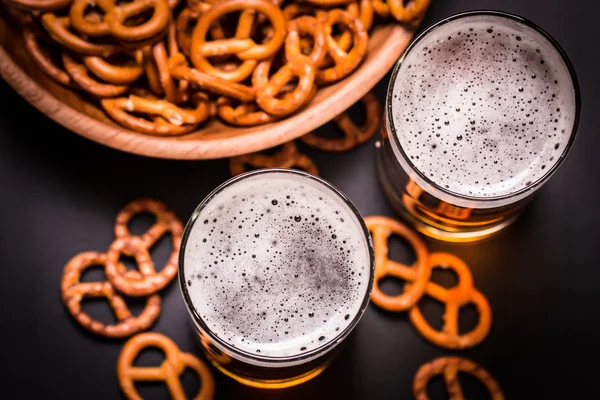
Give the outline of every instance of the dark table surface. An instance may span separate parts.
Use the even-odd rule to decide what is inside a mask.
[[[449,351],[434,346],[418,335],[405,314],[390,314],[370,306],[343,353],[325,373],[298,388],[269,392],[246,388],[215,371],[217,399],[326,399],[374,399],[411,398],[413,376],[420,365],[441,355],[460,355],[480,363],[497,378],[508,398],[572,398],[592,387],[600,369],[591,354],[597,347],[596,340],[600,301],[594,292],[600,278],[597,254],[599,243],[596,231],[600,225],[600,142],[596,120],[600,106],[597,44],[600,38],[593,2],[588,2],[529,0],[457,0],[434,1],[423,26],[461,10],[492,8],[519,14],[536,22],[555,37],[570,56],[580,79],[583,106],[580,129],[571,154],[519,221],[499,235],[483,243],[461,246],[429,242],[431,249],[449,251],[460,256],[470,265],[477,288],[488,297],[494,314],[491,333],[482,344],[466,351]],[[0,215],[3,225],[0,252],[2,256],[0,353],[2,392],[19,394],[17,398],[106,399],[121,398],[114,367],[124,340],[106,340],[90,335],[73,322],[60,300],[60,282],[63,265],[75,254],[89,250],[105,251],[113,239],[114,216],[125,203],[139,196],[155,197],[168,203],[184,222],[206,194],[229,177],[226,160],[187,162],[143,158],[107,148],[77,136],[43,116],[1,82],[0,87]],[[394,215],[380,192],[376,177],[374,140],[357,150],[342,154],[330,154],[303,148],[319,165],[322,177],[334,183],[352,199],[363,215]],[[163,292],[163,311],[152,330],[168,335],[186,352],[201,353],[176,283]],[[145,385],[140,389],[145,398],[167,398],[166,389],[159,385]],[[466,393],[472,398],[486,398],[483,390],[475,382],[465,380]],[[109,307],[95,302],[89,306],[91,315],[110,319]],[[441,308],[428,302],[424,306],[426,317],[440,319]],[[440,379],[431,387],[432,398],[445,398]],[[164,259],[169,248],[168,241],[160,244],[155,257]],[[374,89],[383,101],[388,76]],[[184,384],[191,394],[198,383],[186,374]],[[158,354],[144,354],[142,363],[158,362]],[[448,284],[453,277],[442,275],[434,278]],[[410,256],[399,247],[399,258],[406,261]],[[464,320],[472,323],[475,317],[467,311]],[[101,275],[90,275],[86,279],[99,279]]]

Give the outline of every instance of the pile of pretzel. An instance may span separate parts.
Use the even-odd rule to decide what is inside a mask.
[[[177,0],[0,0],[14,9],[26,11],[19,15],[24,24],[23,34],[26,48],[32,59],[45,73],[60,84],[81,90],[98,99],[102,107],[113,120],[130,129],[154,135],[180,135],[191,131],[215,115],[229,125],[250,126],[272,122],[294,113],[312,99],[318,87],[339,81],[353,72],[365,57],[371,28],[376,15],[382,18],[392,17],[405,24],[421,19],[431,0],[412,0],[405,5],[405,0],[306,0],[302,1],[270,0],[188,0],[184,3]]]
[[[177,217],[164,203],[150,199],[140,199],[129,203],[118,214],[115,225],[115,238],[106,253],[91,251],[78,254],[69,261],[64,269],[61,287],[63,300],[69,312],[81,326],[98,335],[114,338],[127,337],[150,327],[160,315],[161,301],[158,292],[165,288],[178,273],[178,258],[183,230],[183,225]],[[83,310],[81,303],[84,298],[105,298],[113,310],[117,320],[116,324],[105,324],[92,318]],[[162,236],[170,233],[172,237],[172,252],[165,266],[157,273],[150,255],[150,249]],[[156,217],[156,221],[143,235],[137,236],[130,233],[128,225],[132,218],[139,213],[151,213]],[[81,277],[84,271],[95,266],[103,266],[107,280],[100,282],[81,282]],[[135,317],[127,306],[124,296],[142,297],[146,298],[146,304],[141,314]],[[139,270],[128,270],[120,261],[122,256],[134,257]]]

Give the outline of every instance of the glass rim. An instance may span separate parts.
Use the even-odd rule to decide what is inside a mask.
[[[262,363],[279,364],[286,364],[304,361],[309,361],[327,353],[334,348],[353,331],[369,305],[371,293],[373,288],[375,271],[374,252],[371,237],[365,222],[358,210],[346,195],[326,180],[299,170],[279,168],[272,168],[268,169],[260,169],[244,173],[233,177],[221,184],[205,197],[195,209],[185,226],[180,247],[178,272],[180,289],[186,306],[196,326],[209,335],[210,340],[216,342],[228,351],[243,358]],[[253,176],[274,173],[290,174],[300,176],[316,182],[324,186],[340,198],[355,216],[362,231],[368,251],[369,264],[369,281],[362,301],[358,311],[348,326],[337,335],[322,345],[297,355],[281,357],[259,355],[245,351],[231,345],[214,333],[203,320],[193,305],[185,282],[184,265],[185,250],[190,232],[201,212],[210,202],[213,198],[228,187]]]
[[[474,10],[454,14],[431,24],[412,40],[394,66],[386,93],[386,105],[387,123],[396,148],[414,173],[427,184],[443,193],[461,201],[492,205],[498,203],[511,204],[523,198],[528,192],[532,193],[541,187],[560,166],[567,156],[575,140],[580,120],[581,106],[581,97],[580,88],[575,69],[566,53],[557,40],[535,23],[523,17],[503,11],[493,10]],[[406,154],[399,141],[396,128],[394,125],[391,102],[387,100],[393,97],[394,86],[398,73],[405,59],[421,40],[422,40],[437,28],[451,22],[473,16],[488,16],[504,18],[515,21],[539,33],[556,51],[564,63],[571,79],[575,98],[575,109],[573,123],[569,139],[563,151],[553,166],[542,176],[530,185],[511,193],[499,196],[485,197],[470,196],[454,192],[441,186],[429,178],[416,168],[414,164]]]

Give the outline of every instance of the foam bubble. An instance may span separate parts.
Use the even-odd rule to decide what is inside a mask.
[[[496,197],[516,192],[534,183],[546,175],[558,161],[565,150],[572,132],[575,112],[575,92],[568,68],[555,48],[537,31],[508,18],[487,16],[471,16],[441,25],[419,42],[407,56],[398,73],[393,89],[392,109],[393,121],[401,146],[417,170],[441,187],[452,192],[473,197]]]
[[[354,213],[329,189],[317,181],[288,173],[272,173],[248,177],[226,188],[214,197],[201,212],[190,232],[184,254],[184,275],[192,305],[212,332],[229,344],[241,350],[263,356],[284,357],[304,353],[326,344],[342,333],[358,313],[369,284],[370,266],[367,240]]]

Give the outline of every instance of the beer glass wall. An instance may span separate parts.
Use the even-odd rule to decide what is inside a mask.
[[[378,161],[379,177],[386,195],[399,214],[421,232],[439,239],[451,241],[470,241],[484,238],[497,232],[514,221],[535,193],[559,167],[572,145],[577,127],[580,107],[579,89],[574,71],[567,57],[556,41],[534,24],[519,17],[499,12],[476,11],[452,16],[435,24],[414,40],[395,67],[389,84]]]
[[[295,385],[313,378],[325,369],[339,349],[342,342],[356,326],[368,304],[374,276],[373,253],[369,234],[361,217],[348,199],[330,184],[318,178],[299,171],[272,169],[251,172],[234,178],[220,186],[199,205],[185,228],[180,255],[180,284],[186,306],[194,322],[207,357],[219,370],[242,383],[256,387],[277,388]]]

